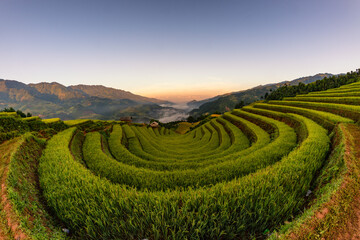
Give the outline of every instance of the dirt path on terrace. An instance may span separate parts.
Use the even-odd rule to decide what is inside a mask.
[[[20,224],[17,220],[16,215],[13,211],[12,206],[9,200],[8,200],[6,183],[7,175],[9,169],[9,165],[12,152],[20,145],[21,141],[19,138],[17,138],[5,142],[0,145],[0,180],[1,188],[0,190],[1,194],[0,209],[0,240],[4,240],[13,239],[19,240],[28,239],[26,235],[19,227]]]
[[[280,237],[280,239],[305,240],[360,240],[360,126],[353,124],[340,124],[341,132],[344,134],[345,146],[343,158],[347,169],[340,187],[332,196],[330,200],[322,205],[314,214],[315,215],[305,222],[298,228]]]
[[[346,240],[360,240],[360,189],[357,189],[357,193],[351,204],[352,213],[349,216],[343,227],[339,229],[334,230],[333,235],[333,239]],[[345,154],[344,158],[345,162],[354,161],[359,164],[360,162],[360,127],[353,124],[347,124],[344,132],[346,133],[346,143]],[[357,168],[353,168],[350,170],[360,178],[360,166],[357,166]]]

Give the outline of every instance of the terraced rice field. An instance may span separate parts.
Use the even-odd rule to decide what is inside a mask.
[[[332,233],[327,224],[336,224],[335,219],[341,219],[341,214],[331,213],[330,218],[317,218],[317,213],[337,195],[343,196],[340,190],[345,175],[352,171],[342,154],[347,145],[346,139],[355,138],[359,129],[360,111],[360,83],[354,83],[335,89],[285,99],[281,101],[258,102],[246,107],[228,112],[184,134],[179,134],[165,128],[152,128],[148,126],[136,126],[111,122],[102,125],[89,120],[67,121],[68,128],[51,137],[44,148],[44,141],[28,135],[17,142],[20,147],[14,147],[12,158],[5,167],[11,169],[14,164],[22,159],[27,148],[39,149],[39,154],[29,157],[38,176],[39,186],[34,186],[34,194],[45,201],[44,215],[35,226],[44,226],[40,232],[36,230],[27,216],[27,224],[18,224],[27,238],[36,239],[192,239],[257,239],[273,238],[316,239],[323,236],[328,237]],[[16,179],[4,181],[12,190],[13,209],[24,209],[24,197],[13,197],[22,192],[16,186]],[[348,201],[356,198],[356,191],[345,191]],[[300,233],[306,224],[314,227],[305,235]],[[308,222],[315,219],[322,220],[322,224],[312,225]],[[348,128],[356,129],[351,137]],[[46,121],[50,123],[60,121],[55,119]],[[357,180],[348,186],[357,186]]]

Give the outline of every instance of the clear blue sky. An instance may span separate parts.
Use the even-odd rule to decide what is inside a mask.
[[[101,84],[150,96],[189,95],[195,98],[209,96],[213,94],[239,90],[262,84],[287,80],[323,72],[340,73],[360,68],[360,0],[354,0],[246,0],[176,0],[125,0],[0,0],[0,78],[13,79],[28,83],[46,81],[56,81],[65,85],[82,84]]]

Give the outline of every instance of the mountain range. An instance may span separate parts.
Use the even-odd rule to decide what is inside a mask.
[[[134,116],[138,118],[137,120],[144,121],[154,118],[158,118],[162,117],[158,110],[163,108],[159,104],[171,105],[171,102],[140,96],[127,91],[106,87],[99,85],[77,85],[67,87],[56,82],[48,83],[44,82],[35,84],[25,84],[17,81],[0,79],[0,108],[11,107],[22,110],[24,112],[30,112],[43,118],[59,117],[65,120],[70,119],[84,118],[101,119],[116,119],[123,116]]]

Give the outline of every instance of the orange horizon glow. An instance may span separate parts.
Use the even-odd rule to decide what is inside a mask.
[[[146,92],[136,93],[146,97],[169,101],[179,103],[188,102],[193,100],[197,100],[197,101],[209,98],[216,97],[214,96],[225,94],[231,92],[228,90],[176,90],[164,91],[166,90],[163,91],[153,92]]]

